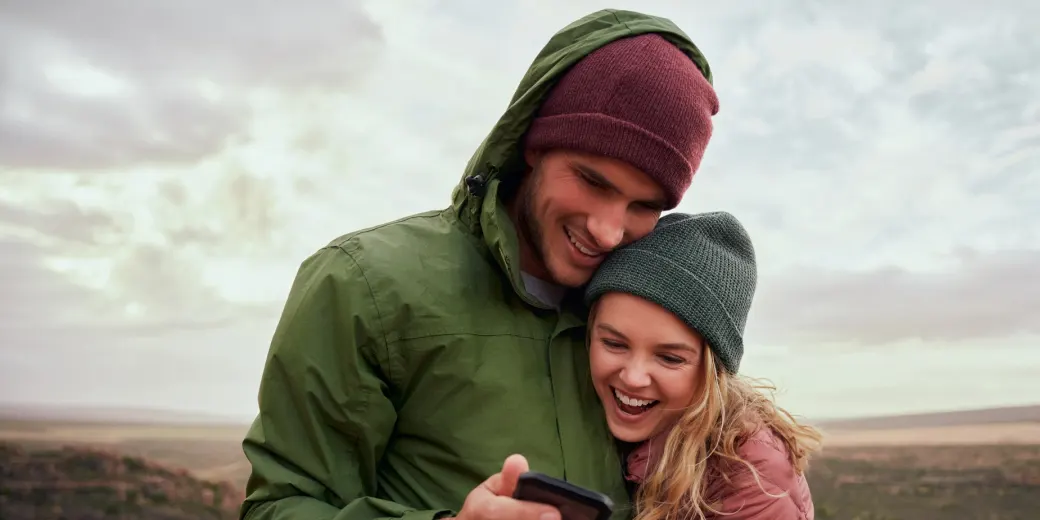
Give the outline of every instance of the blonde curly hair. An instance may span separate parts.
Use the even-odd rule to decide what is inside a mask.
[[[776,404],[773,398],[774,386],[766,382],[728,373],[721,366],[710,348],[704,348],[699,395],[680,418],[667,437],[660,460],[641,485],[635,498],[635,520],[683,520],[693,518],[705,520],[707,514],[724,514],[706,493],[708,483],[720,478],[728,482],[732,472],[722,469],[742,465],[749,469],[760,487],[767,493],[754,467],[739,456],[738,449],[742,442],[761,428],[770,428],[785,446],[791,463],[798,473],[804,473],[812,454],[822,448],[822,433],[811,426],[799,423],[792,415]]]

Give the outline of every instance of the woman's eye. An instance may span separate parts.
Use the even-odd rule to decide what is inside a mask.
[[[670,365],[679,365],[684,363],[685,361],[683,358],[675,356],[667,355],[662,355],[661,358],[664,362]]]
[[[611,349],[623,349],[626,347],[623,344],[613,340],[604,339],[600,341],[607,347]]]

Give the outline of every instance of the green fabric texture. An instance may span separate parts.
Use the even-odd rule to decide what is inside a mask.
[[[585,302],[590,305],[606,292],[621,292],[635,295],[659,305],[676,315],[701,334],[727,371],[734,374],[738,372],[744,349],[743,335],[757,283],[757,272],[754,248],[747,231],[733,215],[724,211],[698,214],[671,213],[662,217],[652,233],[612,253],[596,272],[586,289]]]
[[[502,460],[514,452],[526,455],[533,469],[606,494],[617,504],[615,520],[632,516],[620,461],[591,383],[584,341],[585,308],[575,296],[558,311],[538,302],[524,288],[520,275],[516,232],[498,195],[499,183],[522,172],[521,137],[553,82],[574,62],[611,41],[639,33],[658,32],[677,44],[711,77],[705,59],[684,34],[668,20],[627,11],[602,10],[574,22],[553,36],[526,73],[507,109],[468,162],[448,208],[413,215],[339,237],[301,263],[271,341],[258,395],[259,411],[242,444],[252,468],[239,518],[251,520],[365,520],[381,518],[428,520],[456,514],[470,490],[501,469]],[[467,189],[475,175],[478,189]]]

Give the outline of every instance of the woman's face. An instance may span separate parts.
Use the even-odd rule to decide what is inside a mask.
[[[625,442],[640,442],[671,427],[692,402],[703,377],[701,368],[704,340],[676,316],[656,304],[626,293],[607,293],[600,298],[590,330],[590,355],[591,373],[596,391],[605,409],[610,430],[615,437]]]

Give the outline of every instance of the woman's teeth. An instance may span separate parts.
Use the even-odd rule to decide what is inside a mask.
[[[651,405],[656,403],[658,401],[652,400],[642,400],[630,397],[622,393],[616,388],[614,390],[615,397],[622,403],[629,406],[640,407],[648,407]]]

